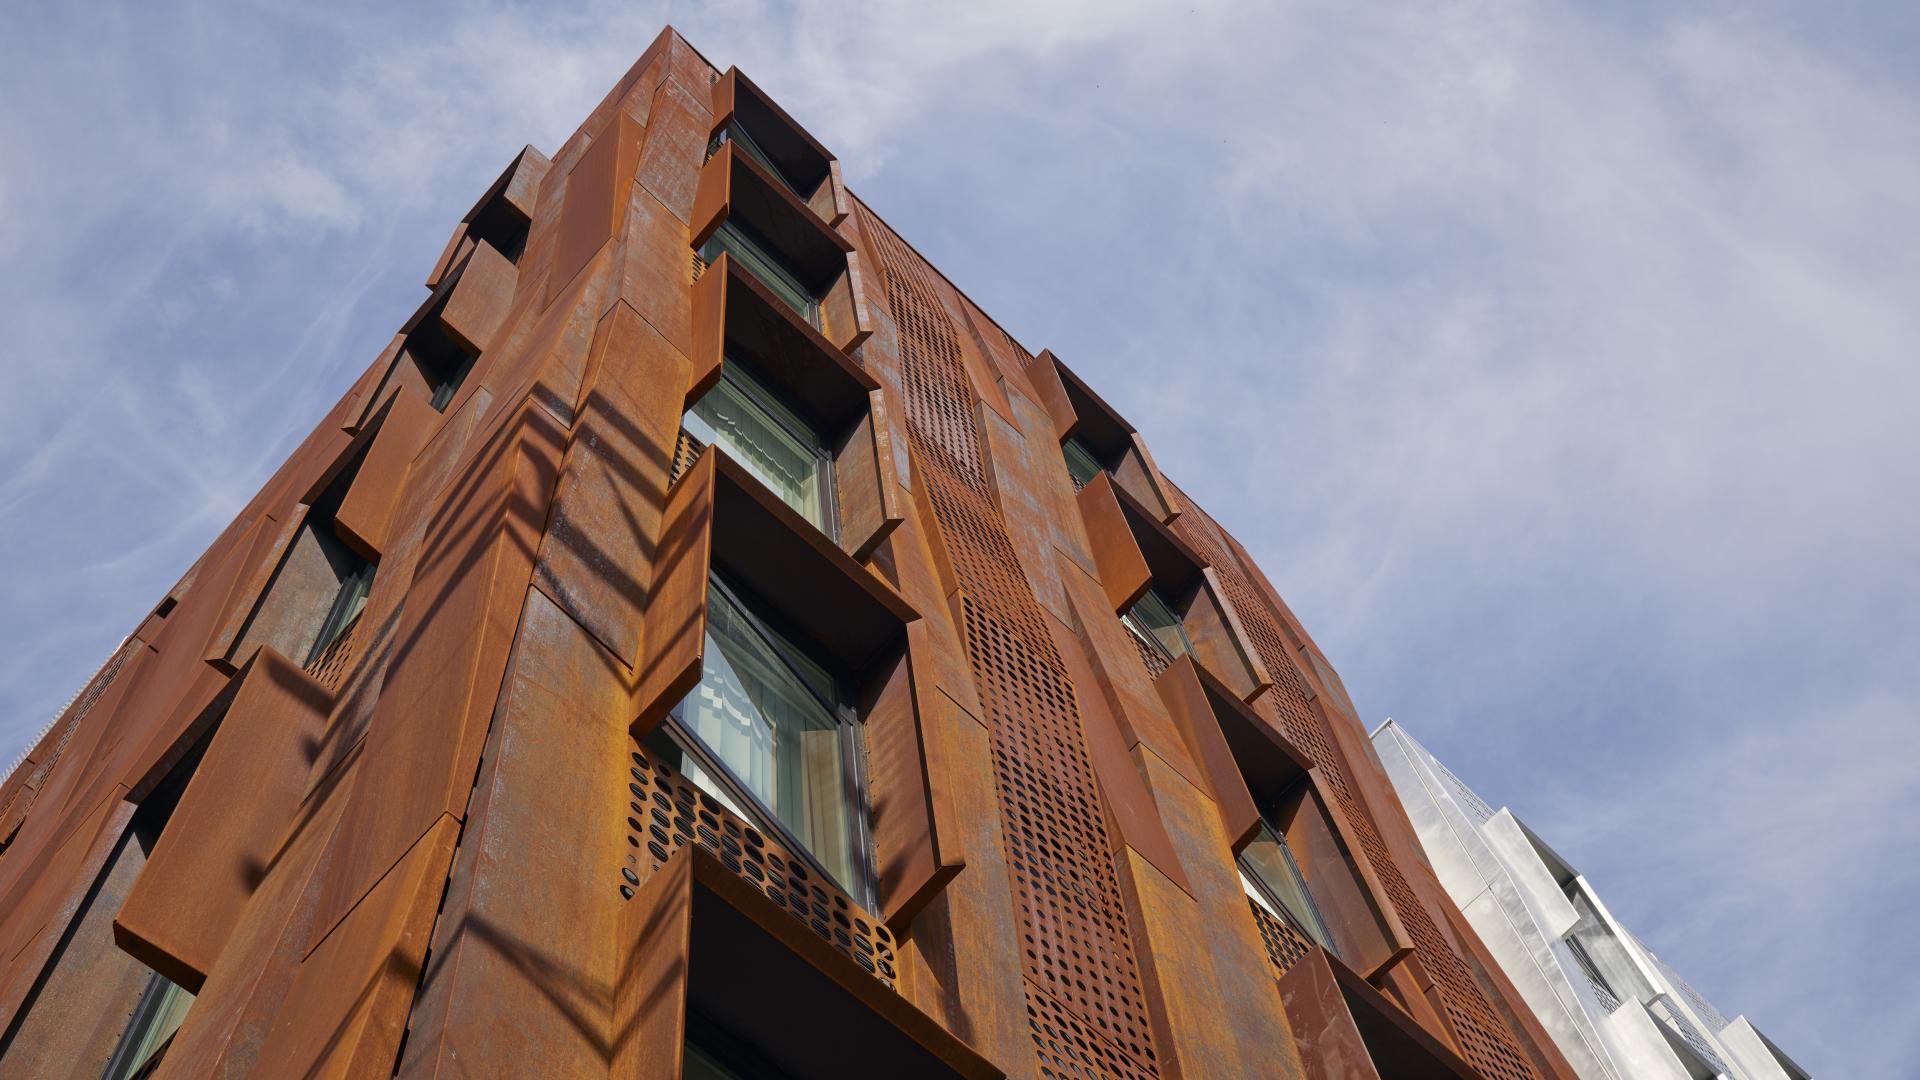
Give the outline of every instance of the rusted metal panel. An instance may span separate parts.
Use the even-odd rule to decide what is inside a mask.
[[[1207,788],[1214,801],[1226,833],[1229,849],[1237,852],[1252,837],[1261,824],[1260,813],[1222,735],[1219,724],[1196,672],[1192,656],[1176,658],[1154,683],[1168,712],[1187,741],[1194,757],[1206,775]]]
[[[262,1076],[350,1077],[390,1075],[420,974],[429,936],[459,830],[459,821],[443,815],[417,838],[342,921],[323,936],[300,965],[259,1054],[255,1070]]]
[[[1115,613],[1125,612],[1153,585],[1151,572],[1129,528],[1109,478],[1104,472],[1082,487],[1076,498],[1102,586]]]
[[[691,959],[690,924],[694,854],[690,849],[668,860],[619,911],[619,930],[612,950],[618,974],[612,1018],[612,1075],[647,1080],[681,1080],[685,1035],[686,986]]]
[[[699,167],[704,157],[712,126],[704,85],[699,96],[678,80],[670,79],[662,83],[655,92],[645,134],[645,145],[639,152],[637,169],[626,174],[653,195],[683,226],[691,222]]]
[[[489,349],[514,297],[518,273],[513,264],[483,240],[472,250],[440,316],[441,322],[449,337],[476,355]]]
[[[626,198],[644,130],[621,114],[596,138],[566,174],[566,185],[553,266],[547,279],[546,302],[551,304],[609,241],[618,236],[627,203]]]
[[[462,814],[532,572],[533,556],[545,524],[564,436],[548,413],[528,401],[477,450],[465,476],[455,482],[428,528],[396,635],[393,657],[376,705],[342,829],[342,848],[330,866],[312,942],[316,946],[438,816]]]
[[[370,559],[378,559],[386,545],[412,463],[444,416],[416,395],[397,395],[377,430],[349,490],[335,514],[335,529],[341,540]]]
[[[119,945],[188,991],[198,991],[272,859],[306,787],[308,768],[303,752],[318,742],[332,702],[331,694],[280,653],[262,647],[239,678],[239,690],[155,848],[145,870],[112,924]],[[234,813],[234,793],[247,792],[247,813]]]
[[[956,824],[945,794],[937,792],[928,752],[927,728],[952,724],[953,703],[934,689],[915,685],[911,655],[914,648],[932,648],[925,632],[909,626],[907,651],[883,676],[862,710],[862,729],[865,736],[880,913],[897,932],[965,865]]]
[[[608,1076],[617,970],[608,942],[616,938],[622,911],[607,869],[629,852],[621,817],[607,812],[606,792],[624,789],[628,670],[537,588],[529,595],[439,921],[399,1076],[514,1075],[535,1061],[544,1076]]]
[[[705,650],[708,578],[712,561],[712,522],[718,452],[710,447],[670,490],[665,503],[654,567],[654,581],[644,614],[641,660],[636,672],[634,733],[639,737],[652,730],[698,681]]]
[[[667,488],[670,462],[684,404],[689,363],[625,304],[617,304],[602,321],[592,346],[598,357],[569,447],[536,564],[535,581],[622,662],[631,665],[639,655],[641,620],[653,567],[653,545]]]

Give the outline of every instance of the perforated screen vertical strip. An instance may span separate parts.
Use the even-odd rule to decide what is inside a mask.
[[[1389,853],[1373,819],[1355,795],[1340,757],[1331,750],[1331,738],[1310,706],[1306,687],[1294,662],[1277,614],[1230,553],[1215,523],[1176,489],[1182,512],[1172,527],[1214,567],[1227,597],[1273,679],[1273,689],[1256,703],[1318,766],[1348,820],[1425,965],[1440,984],[1446,1013],[1470,1062],[1492,1080],[1530,1080],[1538,1075],[1474,980],[1463,959],[1452,950],[1417,898]]]
[[[1145,1002],[1097,787],[1071,681],[988,491],[974,417],[975,401],[957,335],[932,272],[884,224],[857,206],[861,230],[875,248],[888,311],[897,327],[908,444],[963,593],[963,639],[991,734],[994,775],[1008,864],[1018,904],[1030,1027],[1045,1075],[1150,1078],[1159,1075]]]

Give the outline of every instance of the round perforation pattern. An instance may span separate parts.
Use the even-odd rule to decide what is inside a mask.
[[[636,745],[630,751],[625,807],[629,852],[615,884],[623,898],[630,899],[643,882],[678,848],[694,842],[718,858],[725,867],[749,882],[820,937],[891,988],[898,977],[894,938],[884,924],[853,903],[836,887],[806,865],[664,763],[654,761]]]
[[[1283,975],[1312,948],[1312,942],[1294,927],[1273,915],[1249,898],[1248,902],[1261,934],[1267,955],[1276,977]]]
[[[1005,851],[1018,909],[1030,1017],[1045,1076],[1148,1078],[1157,1075],[1146,1004],[1106,831],[1104,811],[1072,685],[989,491],[974,416],[977,405],[956,330],[958,299],[944,300],[951,291],[886,225],[861,212],[861,230],[874,244],[889,313],[898,329],[907,442],[962,592],[963,638],[989,729]]]
[[[1311,705],[1307,688],[1288,643],[1290,637],[1277,610],[1231,552],[1216,523],[1175,488],[1182,512],[1172,527],[1213,566],[1226,596],[1274,682],[1272,691],[1261,696],[1255,706],[1317,764],[1330,791],[1355,833],[1424,965],[1439,984],[1447,1018],[1470,1062],[1492,1080],[1531,1080],[1538,1075],[1480,989],[1464,959],[1450,945],[1417,897],[1390,853],[1370,813],[1354,793],[1341,758],[1332,750],[1332,740]]]

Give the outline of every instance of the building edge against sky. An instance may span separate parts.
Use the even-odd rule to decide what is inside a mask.
[[[1571,1077],[1589,1075],[1519,977],[1433,875],[1337,673],[1241,545],[1157,469],[1140,433],[1057,356],[1023,348],[846,187],[836,158],[741,71],[720,69],[667,29],[553,156],[524,148],[453,230],[416,311],[316,428],[0,783],[0,1073],[103,1076],[511,1074],[590,1076]]]
[[[1615,919],[1589,881],[1507,808],[1494,809],[1391,718],[1376,729],[1371,739],[1437,877],[1582,1079],[1685,1080],[1726,1076],[1729,1080],[1810,1080],[1810,1075],[1742,1016],[1726,1017]]]

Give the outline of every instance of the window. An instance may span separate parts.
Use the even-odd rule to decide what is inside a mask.
[[[703,445],[718,445],[783,501],[830,536],[833,532],[830,456],[814,430],[780,402],[731,355],[723,368],[723,380],[707,393],[683,416],[682,424],[687,433]]]
[[[1104,470],[1085,445],[1075,438],[1069,438],[1062,447],[1069,473],[1073,480],[1077,492]]]
[[[708,148],[707,155],[710,159],[725,144],[730,142],[761,165],[785,187],[804,200],[805,196],[775,163],[772,158],[736,119],[714,133]]]
[[[1289,923],[1328,951],[1333,951],[1332,939],[1310,894],[1303,876],[1282,834],[1263,821],[1257,833],[1241,852],[1238,861],[1243,887],[1250,898],[1270,914]]]
[[[819,306],[816,297],[772,250],[770,246],[754,236],[749,227],[730,218],[721,224],[701,248],[700,255],[709,264],[717,260],[722,252],[728,253],[789,307],[814,326],[819,326]]]
[[[707,637],[700,681],[648,740],[649,747],[732,810],[804,854],[859,903],[871,905],[857,748],[858,728],[833,676],[760,618],[717,575],[709,579]]]
[[[375,569],[373,564],[341,544],[336,555],[349,564],[332,604],[303,666],[312,665],[341,635],[358,617],[367,604]]]
[[[1158,652],[1168,661],[1191,652],[1193,647],[1178,617],[1156,592],[1150,589],[1122,616],[1122,621],[1140,643]]]
[[[103,1073],[104,1080],[127,1080],[140,1074],[167,1045],[181,1026],[195,996],[159,974],[154,972]]]

